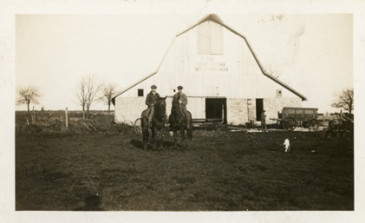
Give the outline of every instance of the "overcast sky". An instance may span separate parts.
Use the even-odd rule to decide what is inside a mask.
[[[203,14],[195,15],[180,15],[17,15],[16,20],[16,87],[30,85],[37,87],[41,93],[40,104],[34,107],[39,110],[43,105],[45,109],[79,109],[75,94],[78,83],[82,77],[93,75],[101,82],[108,83],[115,83],[120,90],[155,70],[175,34],[181,31],[204,16]],[[266,70],[304,95],[309,99],[302,106],[318,107],[320,112],[335,111],[330,105],[335,98],[335,94],[346,88],[352,88],[353,84],[352,16],[343,14],[326,14],[312,15],[306,14],[296,15],[292,14],[228,15],[219,15],[224,22],[247,37],[258,57]],[[93,104],[91,109],[106,109],[107,107],[101,103]],[[27,107],[23,105],[15,108],[23,110]]]

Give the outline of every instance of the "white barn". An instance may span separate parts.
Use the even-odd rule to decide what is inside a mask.
[[[299,107],[306,98],[300,93],[266,72],[254,52],[248,41],[244,36],[228,26],[217,15],[208,15],[187,29],[176,35],[156,71],[152,73],[113,96],[113,103],[115,107],[115,121],[133,123],[140,115],[142,111],[146,109],[145,98],[149,91],[152,84],[157,84],[160,96],[167,96],[167,111],[170,112],[172,98],[178,85],[182,85],[188,97],[187,109],[192,113],[193,119],[212,119],[221,118],[228,124],[238,125],[243,124],[251,120],[260,122],[262,109],[266,110],[267,119],[276,118],[278,113],[284,106]]]

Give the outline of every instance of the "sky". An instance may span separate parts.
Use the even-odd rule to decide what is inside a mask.
[[[202,18],[206,14],[125,14],[121,15],[100,14],[96,15],[16,15],[16,88],[23,86],[33,86],[39,89],[41,96],[39,105],[34,105],[36,109],[58,110],[67,107],[71,110],[81,110],[76,97],[77,85],[82,77],[93,76],[100,82],[117,84],[118,89],[123,89],[156,69],[175,34]],[[320,112],[338,111],[330,106],[342,89],[353,87],[353,48],[352,15],[346,14],[219,14],[220,18],[229,26],[246,36],[266,71],[277,77],[307,97],[308,101],[302,103],[304,107],[318,107]],[[91,109],[108,109],[101,101],[92,105]],[[17,105],[16,110],[26,110],[26,105]]]

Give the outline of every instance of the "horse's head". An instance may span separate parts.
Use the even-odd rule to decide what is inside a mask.
[[[171,112],[171,114],[175,119],[176,120],[179,122],[182,122],[184,118],[184,115],[182,111],[181,105],[177,104],[173,104]]]
[[[157,103],[155,104],[158,104],[160,106],[166,106],[166,98],[168,97],[160,97],[157,99]]]
[[[166,97],[159,97],[157,100],[156,104],[155,105],[155,111],[156,115],[161,116],[159,117],[164,117],[166,113]]]

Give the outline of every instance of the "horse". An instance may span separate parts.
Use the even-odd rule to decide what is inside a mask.
[[[325,137],[326,137],[330,134],[331,137],[341,137],[341,139],[344,135],[348,137],[353,138],[353,126],[354,128],[353,120],[351,117],[347,117],[350,115],[341,115],[340,118],[332,120],[329,121],[328,128],[326,132],[325,133]]]
[[[181,135],[182,145],[182,150],[183,150],[187,147],[187,143],[185,142],[186,134],[187,131],[187,135],[190,140],[192,139],[192,132],[193,134],[192,125],[192,116],[190,112],[188,112],[190,116],[190,128],[187,128],[187,123],[186,118],[183,112],[179,106],[181,105],[173,105],[170,116],[169,115],[170,130],[173,131],[174,141],[174,147],[177,148],[177,139],[178,133],[179,131]]]
[[[151,126],[148,119],[147,110],[147,109],[142,112],[141,117],[141,123],[143,138],[143,149],[147,149],[147,147],[149,139],[149,129],[151,129],[152,133],[152,137],[154,145],[154,149],[156,149],[158,145],[160,147],[162,144],[163,132],[164,126],[166,122],[166,97],[160,97],[157,101],[154,106],[154,114],[152,118],[152,124]]]

